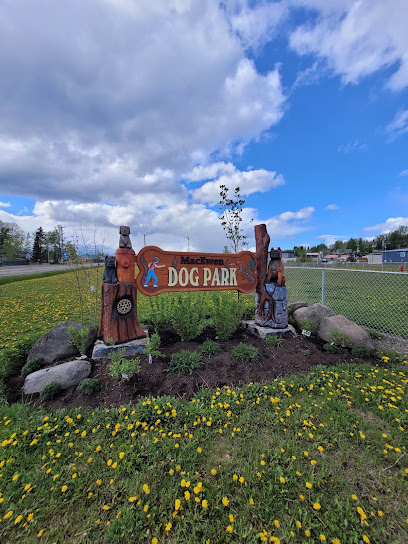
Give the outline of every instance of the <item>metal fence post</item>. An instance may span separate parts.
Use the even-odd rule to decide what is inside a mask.
[[[322,270],[322,303],[324,306],[325,302],[325,273],[326,271],[324,267]]]

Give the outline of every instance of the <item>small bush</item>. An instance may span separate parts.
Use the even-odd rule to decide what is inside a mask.
[[[172,318],[172,323],[175,330],[184,341],[189,341],[199,336],[204,329],[207,323],[205,316],[205,310],[202,298],[193,297],[190,292],[179,296],[178,296],[174,302],[174,312]]]
[[[300,320],[300,327],[302,331],[304,330],[312,332],[312,330],[316,330],[318,326],[318,323],[312,319],[310,318],[306,319],[304,319]]]
[[[265,342],[268,347],[280,347],[282,343],[281,338],[276,336],[270,335],[266,338]]]
[[[75,348],[79,351],[81,355],[85,353],[86,344],[88,339],[89,333],[89,327],[84,327],[79,330],[72,326],[68,326],[68,333],[71,338],[70,343]]]
[[[237,329],[240,324],[244,310],[243,302],[230,296],[219,297],[221,296],[216,296],[212,298],[211,307],[211,319],[220,340],[225,341],[232,336],[232,335]]]
[[[42,389],[40,393],[40,396],[42,400],[49,400],[54,398],[58,395],[59,395],[62,390],[62,389],[61,385],[57,382],[51,382]]]
[[[149,342],[144,351],[144,353],[150,356],[149,358],[149,362],[151,362],[151,357],[157,356],[156,357],[164,358],[165,356],[159,349],[161,341],[160,336],[156,333],[155,333],[151,335]]]
[[[340,352],[340,348],[337,345],[329,343],[325,343],[323,346],[323,350],[331,354],[336,354]]]
[[[160,334],[164,333],[166,329],[170,328],[172,322],[173,310],[173,299],[170,297],[149,297],[149,309],[146,316],[145,320],[148,324],[152,324],[156,332],[156,333]]]
[[[369,329],[368,332],[370,336],[372,339],[376,339],[378,340],[382,338],[382,336],[377,330],[373,329]]]
[[[365,346],[361,345],[357,345],[353,347],[351,351],[352,356],[362,358],[369,358],[370,356],[370,352]]]
[[[254,362],[258,361],[259,357],[259,353],[258,349],[252,346],[245,344],[241,343],[233,349],[231,353],[233,358],[243,363],[247,363]]]
[[[187,372],[191,375],[194,370],[203,366],[204,362],[200,353],[196,351],[182,350],[172,355],[169,364],[167,371],[172,372]]]
[[[221,349],[221,348],[218,343],[212,340],[207,340],[203,342],[199,348],[200,353],[205,357],[209,358],[220,353]]]
[[[85,394],[89,396],[91,396],[95,394],[101,390],[101,384],[99,380],[98,379],[86,378],[81,381],[77,388],[80,392]]]
[[[311,355],[311,351],[307,349],[302,349],[301,348],[300,353],[306,357],[310,356]]]
[[[332,330],[330,334],[332,340],[335,344],[340,346],[344,348],[349,347],[351,347],[351,343],[349,338],[347,334]]]
[[[38,370],[42,367],[43,362],[43,358],[34,358],[29,361],[22,367],[21,372],[22,375],[27,375]]]
[[[394,364],[402,363],[405,359],[406,361],[407,356],[400,353],[395,350],[389,349],[385,349],[387,350],[381,350],[379,354],[380,358],[381,359],[385,362],[389,363]]]

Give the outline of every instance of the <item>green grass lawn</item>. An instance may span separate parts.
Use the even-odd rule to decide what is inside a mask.
[[[132,406],[89,411],[78,408],[49,413],[26,404],[0,407],[0,542],[10,543],[182,543],[241,543],[272,542],[286,544],[320,543],[343,544],[371,543],[404,544],[408,541],[408,366],[407,362],[387,368],[364,365],[338,366],[276,380],[270,383],[203,391],[190,401],[170,397],[148,398]],[[70,275],[23,281],[1,286],[0,364],[4,374],[18,364],[34,338],[63,319],[80,319],[76,278]],[[97,277],[84,279],[83,315],[91,320],[94,301],[91,294],[85,298],[90,281],[97,284]],[[148,312],[148,297],[139,297],[139,317]]]
[[[325,269],[325,304],[336,312],[344,315],[362,325],[374,328],[380,331],[408,338],[408,274],[369,272],[350,270],[337,270]],[[289,301],[305,300],[310,304],[322,301],[322,269],[293,268],[285,267],[285,274]]]

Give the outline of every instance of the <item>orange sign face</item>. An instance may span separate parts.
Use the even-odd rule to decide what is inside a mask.
[[[255,255],[249,251],[245,251],[235,254],[218,253],[212,254],[207,253],[177,252],[165,251],[155,246],[146,246],[138,254],[136,259],[139,269],[139,273],[136,279],[136,284],[139,291],[146,295],[153,296],[162,292],[179,291],[224,290],[237,290],[243,293],[250,293],[255,289],[257,280],[256,275],[257,261]]]

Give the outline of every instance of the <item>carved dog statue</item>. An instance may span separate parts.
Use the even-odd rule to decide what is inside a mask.
[[[280,248],[276,249],[271,248],[270,253],[269,251],[270,261],[268,267],[267,282],[274,282],[279,287],[285,285],[285,278],[283,275],[284,270],[284,266],[282,260],[282,252]]]
[[[114,256],[106,256],[105,259],[105,267],[103,275],[103,283],[111,284],[115,284],[119,282],[118,281],[116,273],[116,260]]]
[[[120,226],[120,230],[119,231],[120,235],[119,242],[119,248],[123,248],[132,249],[132,246],[129,235],[130,235],[130,227],[128,226]]]

